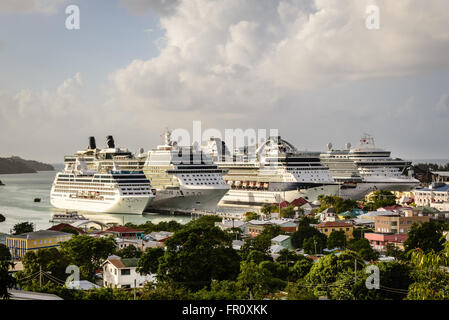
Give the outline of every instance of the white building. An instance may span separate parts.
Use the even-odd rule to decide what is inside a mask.
[[[449,184],[432,184],[427,188],[419,189],[415,190],[414,195],[414,201],[417,206],[429,206],[437,208],[437,209],[445,211],[449,206]]]
[[[123,259],[117,256],[110,256],[107,260],[103,262],[102,266],[103,272],[103,286],[106,287],[127,288],[142,287],[145,282],[156,282],[155,274],[143,275],[139,274],[136,270],[138,260],[137,258]]]

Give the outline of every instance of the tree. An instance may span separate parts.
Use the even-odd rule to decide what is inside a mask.
[[[256,213],[254,212],[247,212],[243,215],[245,216],[245,221],[247,222],[253,220],[257,220],[259,217],[260,216]]]
[[[12,261],[4,260],[0,260],[0,298],[3,299],[8,299],[10,295],[9,296],[8,290],[14,287],[16,282],[15,278],[10,274],[9,269],[10,267],[14,267],[14,263]]]
[[[301,256],[302,257],[298,260],[297,260],[293,266],[289,268],[289,276],[291,281],[296,281],[302,279],[309,273],[311,268],[313,264],[313,261],[307,257]]]
[[[371,248],[369,241],[368,239],[362,238],[362,239],[351,241],[348,246],[349,249],[358,253],[363,260],[372,261],[376,261],[379,257],[379,253]]]
[[[446,270],[449,265],[449,245],[446,244],[445,250],[437,253],[432,250],[426,254],[422,249],[414,249],[411,253],[411,262],[415,270],[412,275],[414,282],[410,285],[407,299],[414,300],[449,300],[449,275]]]
[[[146,282],[141,291],[141,300],[185,300],[192,299],[192,295],[190,291],[186,288],[180,284],[169,281],[158,281],[158,284]]]
[[[323,237],[319,235],[314,235],[313,237],[305,239],[302,246],[306,254],[321,254],[326,246],[326,237]]]
[[[0,261],[10,261],[12,258],[9,250],[4,244],[0,244]]]
[[[406,260],[406,255],[405,251],[390,243],[389,242],[386,246],[386,256],[390,256],[393,257],[398,260]]]
[[[15,224],[13,228],[10,232],[13,235],[19,235],[25,233],[33,232],[34,230],[34,224],[30,222],[23,222],[21,223]]]
[[[240,266],[241,271],[238,277],[237,283],[241,288],[245,288],[245,293],[246,297],[253,297],[256,299],[263,299],[270,291],[270,280],[272,276],[271,272],[266,268],[262,267],[264,262],[258,265],[253,261],[242,261]]]
[[[116,251],[116,255],[121,257],[122,258],[140,258],[142,254],[142,251],[138,249],[133,245],[129,245],[124,248],[117,250]]]
[[[342,230],[338,231],[332,231],[328,238],[327,239],[327,248],[331,249],[336,248],[342,248],[345,246],[346,240],[346,235],[344,231]]]
[[[419,248],[428,254],[432,250],[439,253],[443,248],[444,238],[443,238],[441,225],[433,221],[428,221],[430,222],[425,222],[419,225],[419,224],[414,223],[409,231],[407,240],[404,243],[405,250],[407,251]]]
[[[137,264],[137,271],[141,274],[156,274],[158,270],[160,261],[160,258],[163,257],[165,250],[162,248],[148,248],[142,255],[139,259],[138,263]]]
[[[298,226],[298,230],[291,235],[291,239],[292,245],[296,248],[303,248],[304,240],[307,239],[311,238],[314,236],[316,236],[320,238],[326,242],[326,235],[322,233],[315,228],[310,226],[308,223],[309,220],[306,218],[302,220],[301,219]]]
[[[77,235],[79,236],[74,236],[68,241],[61,243],[61,252],[66,255],[72,264],[77,265],[80,269],[80,275],[85,279],[90,280],[94,280],[95,272],[100,266],[103,261],[109,256],[115,252],[116,242],[111,238],[95,238],[85,235]]]
[[[383,190],[377,190],[379,191],[375,191],[371,197],[371,200],[367,203],[365,205],[365,209],[371,211],[375,211],[379,208],[387,206],[391,206],[396,204],[396,197],[392,192]]]
[[[281,208],[280,215],[281,218],[294,218],[295,216],[295,214],[293,206],[289,205],[289,206],[285,208]]]
[[[295,283],[289,283],[286,289],[288,293],[288,300],[316,300],[318,299],[314,294],[312,289],[310,285],[309,285],[303,281],[299,281]]]
[[[186,287],[193,290],[197,290],[209,285],[212,280],[231,280],[235,279],[239,271],[240,259],[236,251],[232,249],[230,236],[218,228],[208,224],[200,223],[183,229],[175,233],[174,236],[166,241],[166,250],[159,264],[158,275],[158,279],[165,279],[170,281],[184,283]]]
[[[241,300],[245,298],[245,291],[236,281],[224,280],[222,281],[213,281],[209,291],[206,287],[196,292],[193,296],[193,300]]]
[[[338,274],[344,271],[353,271],[355,262],[354,262],[357,257],[356,254],[348,251],[344,251],[339,255],[337,256],[333,254],[327,255],[319,259],[317,263],[314,264],[305,278],[306,282],[314,286],[314,295],[319,296],[326,295],[330,298],[332,298],[331,293],[329,289],[329,285],[335,282],[337,279]],[[362,262],[360,258],[357,261],[358,268],[362,269],[364,264]]]
[[[52,277],[58,279],[63,283],[68,276],[65,271],[70,262],[69,258],[61,251],[55,248],[48,248],[46,249],[41,249],[36,252],[32,251],[27,252],[22,259],[23,271],[17,273],[17,279],[21,286],[27,288],[32,288],[33,282],[37,283],[39,277],[31,277],[41,270],[50,273]],[[43,284],[49,282],[48,278],[43,279]]]
[[[329,208],[334,208],[336,214],[337,213],[341,213],[347,211],[351,211],[356,208],[358,208],[358,205],[356,201],[349,199],[344,199],[340,197],[336,196],[323,196],[319,199],[320,201],[320,207],[317,211],[321,212]]]

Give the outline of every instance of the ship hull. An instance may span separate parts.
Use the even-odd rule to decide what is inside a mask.
[[[163,189],[159,190],[156,190],[156,197],[145,209],[146,212],[154,212],[165,211],[169,212],[180,211],[215,211],[219,202],[229,189]]]
[[[339,194],[340,197],[347,199],[359,200],[364,198],[367,194],[373,191],[381,190],[386,191],[410,191],[420,184],[417,182],[403,181],[405,182],[396,181],[393,182],[363,182],[357,183],[355,188],[341,188]]]
[[[118,197],[114,200],[109,201],[89,199],[77,199],[61,197],[51,197],[50,201],[53,206],[60,209],[83,211],[92,212],[126,214],[142,214],[147,205],[153,201],[154,197]]]
[[[298,190],[278,191],[241,190],[238,189],[230,190],[223,198],[218,205],[223,206],[261,206],[265,204],[273,204],[285,201],[290,202],[298,198],[302,198],[310,202],[317,200],[319,195],[338,195],[339,184],[332,184],[330,185],[325,185]]]

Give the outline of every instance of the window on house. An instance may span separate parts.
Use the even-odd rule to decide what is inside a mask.
[[[121,269],[121,275],[130,275],[130,269]]]

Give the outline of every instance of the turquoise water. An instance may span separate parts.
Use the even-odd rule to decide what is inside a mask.
[[[52,207],[50,203],[50,191],[53,180],[57,172],[51,171],[49,172],[40,172],[33,174],[22,174],[0,175],[0,179],[6,186],[0,186],[0,213],[5,216],[6,221],[0,223],[0,232],[7,233],[16,223],[25,222],[33,222],[35,226],[35,230],[46,229],[53,225],[49,221],[54,213],[60,212],[64,211]],[[107,223],[117,223],[121,224],[129,222],[136,223],[144,223],[149,220],[155,223],[166,221],[174,220],[184,224],[192,219],[187,216],[178,216],[155,214],[134,215],[118,214],[90,213],[79,212],[87,218]],[[33,198],[41,198],[41,203],[35,203]]]

